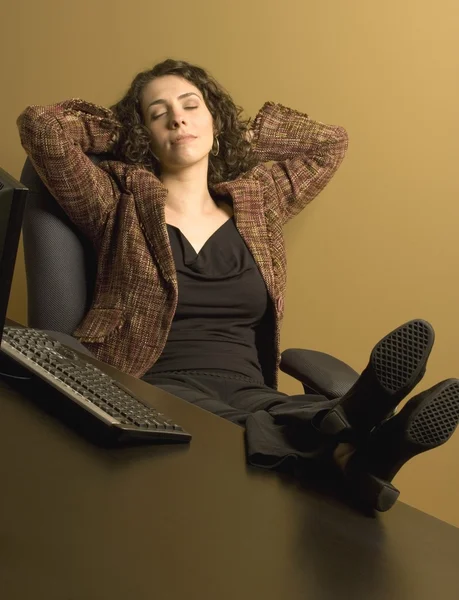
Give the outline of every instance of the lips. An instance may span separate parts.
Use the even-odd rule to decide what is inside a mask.
[[[184,142],[190,141],[197,138],[196,137],[190,134],[185,134],[187,135],[181,135],[176,138],[172,143],[175,144],[186,143]]]

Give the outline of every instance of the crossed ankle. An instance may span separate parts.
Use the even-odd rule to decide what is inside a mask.
[[[356,449],[352,444],[345,443],[338,444],[333,453],[333,459],[336,465],[344,472],[347,464],[349,460],[354,453]]]

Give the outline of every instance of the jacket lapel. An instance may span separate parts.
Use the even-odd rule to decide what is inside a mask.
[[[176,271],[166,225],[164,212],[167,190],[153,174],[144,169],[133,172],[128,183],[134,197],[140,225],[158,265],[166,281],[176,284]]]

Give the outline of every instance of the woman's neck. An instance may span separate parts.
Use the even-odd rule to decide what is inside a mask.
[[[179,215],[186,216],[192,216],[209,214],[215,211],[217,206],[209,191],[207,180],[207,170],[198,172],[194,169],[187,169],[179,172],[162,174],[161,181],[168,191],[166,202],[167,209]]]

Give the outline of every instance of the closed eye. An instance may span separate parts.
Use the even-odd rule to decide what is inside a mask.
[[[164,113],[156,114],[151,115],[151,120],[156,120],[161,117],[167,114],[165,111]],[[188,106],[183,108],[185,108],[185,110],[191,110],[199,108],[199,106]]]

